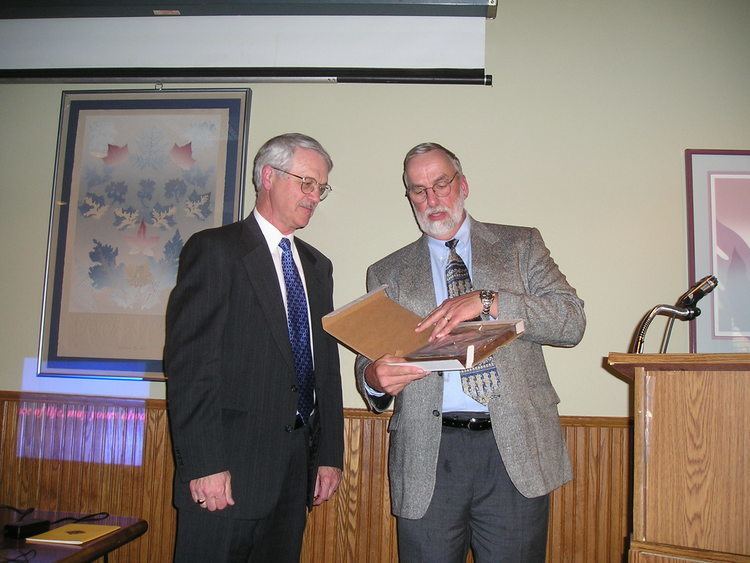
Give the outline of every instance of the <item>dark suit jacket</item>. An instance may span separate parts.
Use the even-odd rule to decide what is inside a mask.
[[[281,290],[268,246],[252,213],[243,221],[198,233],[190,238],[181,252],[177,283],[169,299],[166,320],[165,371],[168,378],[167,396],[176,468],[174,499],[178,508],[195,507],[187,484],[193,479],[229,469],[235,506],[226,508],[226,515],[239,518],[257,518],[268,514],[282,487],[283,468],[288,462],[297,402],[296,377]],[[315,436],[311,472],[319,465],[343,467],[343,414],[338,350],[335,341],[322,330],[321,317],[333,309],[332,263],[319,251],[295,237],[306,280],[311,317],[319,431]]]

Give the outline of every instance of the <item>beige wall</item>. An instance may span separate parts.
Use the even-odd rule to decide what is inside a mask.
[[[559,265],[586,303],[588,329],[582,343],[575,350],[547,350],[548,365],[562,401],[562,415],[628,415],[628,387],[602,368],[602,359],[610,351],[627,351],[633,330],[644,313],[657,303],[672,303],[688,284],[683,150],[687,148],[750,149],[750,3],[745,0],[541,1],[501,1],[497,19],[487,23],[487,72],[494,76],[494,86],[247,84],[253,91],[250,130],[250,155],[270,136],[295,129],[319,138],[337,163],[329,179],[336,189],[302,235],[335,261],[336,302],[339,306],[363,293],[366,265],[418,236],[400,182],[400,163],[405,152],[418,141],[435,140],[453,149],[461,158],[472,189],[466,207],[479,220],[538,226]],[[23,368],[36,356],[51,191],[61,91],[81,86],[4,84],[0,86],[0,242],[4,264],[0,270],[0,389],[21,390]],[[353,383],[352,355],[342,350],[342,370],[346,406],[362,407]],[[681,323],[675,329],[669,351],[687,351],[687,326]],[[645,350],[656,351],[663,324],[653,323]],[[96,385],[80,381],[68,384],[69,392],[97,391]],[[158,399],[164,396],[163,384],[150,384],[145,393]],[[59,383],[45,380],[36,384],[39,389],[60,390]],[[247,187],[246,211],[254,205],[252,186]],[[119,383],[125,395],[139,384]]]

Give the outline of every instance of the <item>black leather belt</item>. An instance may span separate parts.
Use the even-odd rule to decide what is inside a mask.
[[[487,416],[481,416],[461,417],[458,415],[444,415],[442,419],[442,425],[447,427],[467,429],[477,431],[490,429],[492,425],[490,418]]]

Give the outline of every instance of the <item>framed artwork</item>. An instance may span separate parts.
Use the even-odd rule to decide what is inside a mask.
[[[704,276],[712,273],[718,280],[718,286],[698,304],[703,313],[690,324],[690,351],[702,353],[750,353],[750,151],[738,150],[703,150],[689,149],[685,151],[686,169],[689,267],[691,285]]]
[[[197,89],[185,90],[63,91],[53,189],[37,373],[44,376],[121,378],[164,380],[162,360],[166,303],[176,279],[179,255],[185,241],[195,232],[239,220],[241,216],[251,92],[247,89]]]

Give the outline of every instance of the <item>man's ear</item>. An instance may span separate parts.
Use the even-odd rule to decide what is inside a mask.
[[[271,189],[271,177],[275,171],[270,165],[263,165],[261,172],[261,188],[267,191]]]
[[[459,188],[461,191],[464,197],[464,199],[468,197],[469,193],[469,186],[468,181],[464,175],[461,175],[461,179],[460,181]]]

